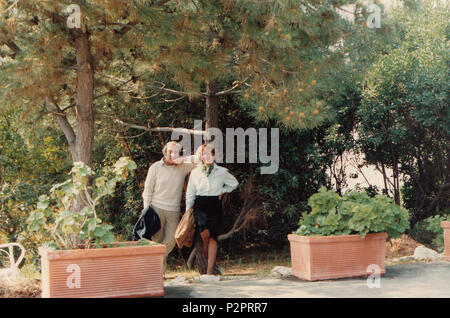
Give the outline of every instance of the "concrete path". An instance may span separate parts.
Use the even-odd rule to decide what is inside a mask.
[[[346,297],[357,298],[382,297],[450,297],[450,262],[440,262],[407,264],[401,265],[386,266],[386,274],[381,277],[381,288],[368,288],[367,283],[367,278],[344,279],[310,282],[295,278],[263,278],[259,279],[248,277],[224,277],[222,281],[214,283],[195,283],[165,287],[165,297],[170,298],[276,298]]]

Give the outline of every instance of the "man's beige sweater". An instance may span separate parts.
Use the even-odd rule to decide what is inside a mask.
[[[143,194],[144,208],[150,205],[152,205],[161,209],[169,211],[180,211],[180,202],[181,202],[183,186],[186,175],[195,167],[195,163],[184,163],[181,165],[168,165],[164,163],[163,158],[150,166],[146,179]]]

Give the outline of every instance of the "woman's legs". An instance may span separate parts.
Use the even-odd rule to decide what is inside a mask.
[[[217,242],[214,238],[210,238],[209,240],[208,251],[208,264],[207,273],[208,275],[212,275],[213,274],[214,266],[216,261],[217,249]]]
[[[203,251],[206,258],[208,258],[208,248],[210,237],[210,231],[207,229],[200,233],[203,243]]]
[[[203,243],[203,251],[208,262],[207,271],[208,276],[213,274],[214,266],[216,261],[217,249],[217,241],[213,238],[210,237],[210,231],[208,230],[204,230],[204,231],[200,233]]]

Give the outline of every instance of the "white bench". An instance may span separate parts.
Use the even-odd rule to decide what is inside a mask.
[[[25,248],[19,243],[7,243],[5,244],[0,244],[0,254],[6,254],[9,259],[9,268],[0,268],[0,277],[16,277],[18,276],[20,271],[18,266],[22,261],[24,257],[25,253]],[[21,253],[17,260],[15,260],[14,253],[14,247],[16,247],[20,249]]]

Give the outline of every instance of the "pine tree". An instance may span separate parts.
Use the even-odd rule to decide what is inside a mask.
[[[105,107],[101,102],[109,95],[122,101],[120,88],[130,82],[169,95],[176,95],[182,98],[205,98],[206,128],[218,126],[220,115],[217,108],[218,99],[232,94],[257,120],[275,119],[287,128],[308,128],[316,126],[330,114],[329,96],[339,93],[333,78],[344,57],[337,48],[348,26],[335,9],[351,1],[345,0],[215,0],[131,0],[0,0],[0,38],[2,61],[0,79],[2,108],[13,105],[42,110],[50,112],[65,135],[73,161],[80,161],[93,166],[94,123]],[[69,27],[67,23],[70,13],[64,11],[71,4],[77,4],[81,11],[80,26]],[[108,73],[116,68],[119,63],[129,70],[130,79],[119,79]],[[74,209],[79,211],[84,205],[79,197]],[[130,61],[123,57],[125,51],[131,52]],[[168,82],[175,82],[178,87],[168,87]],[[131,106],[124,98],[123,107]],[[165,77],[171,79],[163,82],[158,79]],[[196,258],[201,261],[201,252]]]
[[[45,111],[52,114],[60,129],[64,132],[73,161],[82,161],[91,167],[93,163],[94,125],[98,105],[93,102],[99,97],[116,94],[121,85],[112,85],[110,81],[104,80],[104,74],[110,67],[118,51],[133,48],[135,44],[133,34],[134,28],[137,24],[137,8],[130,1],[114,0],[84,1],[34,0],[0,0],[0,44],[7,47],[9,51],[2,50],[2,72],[0,76],[1,97],[2,107],[11,107],[15,105],[21,105],[24,111],[29,112],[26,108],[40,109],[45,105]],[[77,11],[67,12],[68,6],[77,4],[81,14],[78,26],[72,18]],[[157,12],[166,1],[161,0],[147,5]],[[84,206],[80,197],[74,206],[74,210],[79,210]]]
[[[335,49],[348,26],[335,9],[347,1],[301,1],[221,0],[215,1],[191,0],[187,1],[169,1],[162,12],[155,13],[143,6],[139,12],[142,24],[144,50],[141,67],[148,69],[150,73],[146,80],[155,91],[184,98],[203,98],[205,102],[205,128],[219,127],[218,99],[231,95],[239,99],[241,104],[259,121],[274,119],[287,128],[311,128],[323,121],[331,112],[328,102],[331,94],[337,94],[339,89],[334,82],[336,72],[343,62],[343,54]],[[206,261],[202,251],[202,240],[197,237],[194,249],[189,259],[189,265],[195,262],[201,273],[206,273]],[[168,87],[168,83],[153,79],[165,77],[177,83],[178,87]]]
[[[290,128],[309,128],[315,126],[329,115],[326,92],[330,93],[334,67],[342,63],[342,54],[332,48],[341,40],[347,25],[335,9],[349,1],[294,1],[284,0],[272,1],[251,0],[241,1],[227,0],[211,1],[169,1],[162,12],[156,16],[155,12],[144,7],[138,11],[144,22],[144,61],[153,75],[164,74],[179,84],[179,89],[170,88],[163,82],[153,88],[170,94],[192,98],[204,98],[206,106],[206,127],[218,127],[217,98],[233,94],[239,98],[242,106],[246,108],[259,120],[277,119],[279,123]]]

